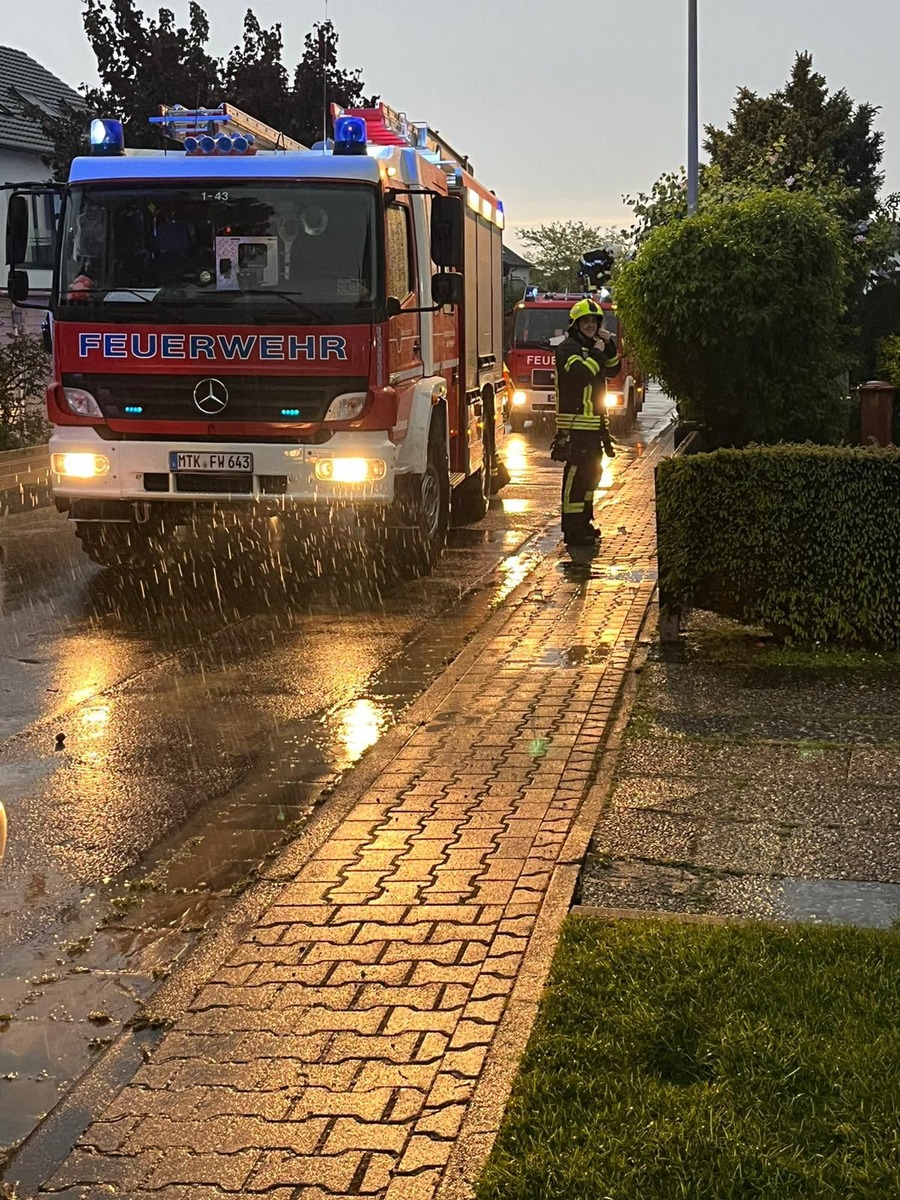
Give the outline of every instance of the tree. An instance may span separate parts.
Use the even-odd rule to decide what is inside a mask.
[[[568,221],[517,230],[518,238],[530,248],[533,268],[532,279],[544,291],[563,291],[578,290],[581,286],[578,273],[579,260],[586,251],[608,244],[620,254],[624,253],[625,245],[622,235],[615,230],[592,227],[582,222]]]
[[[377,96],[365,99],[363,95],[364,87],[360,70],[345,71],[337,67],[338,34],[329,20],[314,26],[313,31],[306,35],[304,54],[295,71],[291,101],[292,135],[308,146],[321,138],[324,123],[328,136],[333,132],[330,111],[332,103],[344,107],[371,107],[377,103]]]
[[[289,113],[289,93],[288,72],[282,60],[283,44],[280,23],[267,30],[262,28],[252,10],[247,10],[244,20],[243,41],[234,47],[223,67],[222,92],[237,108],[250,113],[274,127],[288,133]]]
[[[84,0],[84,29],[96,57],[101,86],[84,90],[85,106],[83,113],[69,106],[59,119],[35,109],[31,113],[54,145],[47,162],[57,178],[65,178],[71,158],[83,149],[91,116],[117,117],[123,120],[127,145],[138,147],[159,147],[162,134],[147,121],[164,104],[182,103],[187,107],[217,107],[224,99],[307,145],[321,137],[323,125],[323,102],[329,110],[333,102],[345,107],[378,102],[363,99],[364,86],[360,70],[344,70],[337,66],[338,35],[331,21],[316,24],[306,38],[304,53],[292,75],[284,64],[281,25],[263,28],[250,8],[245,15],[241,39],[223,62],[208,53],[209,22],[202,5],[192,0],[187,25],[179,27],[171,10],[160,8],[156,18],[147,18],[133,0]]]
[[[879,214],[878,191],[883,179],[879,169],[883,151],[883,135],[872,128],[878,110],[870,104],[855,105],[844,89],[830,94],[824,76],[812,70],[812,55],[798,52],[788,82],[769,96],[761,97],[747,88],[739,88],[726,131],[707,125],[704,147],[711,161],[700,166],[699,207],[739,199],[758,191],[812,192],[841,218],[855,237],[859,225],[869,222]],[[632,233],[638,241],[656,227],[687,215],[685,175],[683,169],[662,175],[649,192],[624,198],[636,215]]]
[[[134,0],[84,0],[84,27],[96,58],[102,86],[85,94],[89,104],[99,114],[120,117],[124,123],[127,144],[138,147],[158,147],[160,135],[148,122],[148,117],[157,112],[160,104],[182,103],[189,107],[214,106],[220,103],[222,86],[220,63],[206,52],[210,22],[197,0],[190,3],[188,27],[177,27],[173,12],[161,7],[156,20],[145,20],[143,13],[136,9]]]
[[[855,106],[845,89],[829,94],[825,77],[813,70],[811,53],[797,53],[789,80],[783,88],[764,98],[744,87],[739,90],[726,131],[707,126],[705,148],[725,183],[744,179],[749,172],[767,174],[770,187],[798,188],[802,179],[803,190],[819,191],[837,179],[847,190],[839,206],[841,215],[853,223],[868,220],[876,210],[883,175],[878,170],[883,155],[883,134],[872,128],[878,109],[866,103]]]
[[[848,399],[838,380],[847,363],[839,335],[847,280],[840,223],[815,197],[781,191],[723,204],[651,232],[632,261],[622,265],[616,279],[616,299],[635,351],[647,372],[658,377],[666,391],[677,398],[681,417],[703,423],[716,445],[744,445],[751,442],[840,440],[847,427]]]
[[[848,353],[847,363],[855,376],[873,357],[876,334],[866,329],[867,311],[864,296],[872,278],[897,248],[897,221],[890,203],[879,203],[878,193],[883,177],[879,170],[883,151],[883,135],[873,128],[878,109],[868,103],[855,104],[844,89],[830,93],[824,76],[814,71],[810,53],[797,53],[788,83],[764,98],[746,88],[739,89],[726,130],[707,125],[705,147],[711,161],[700,168],[699,210],[766,192],[812,194],[839,219],[846,266],[845,319],[839,335]],[[636,217],[631,233],[638,244],[655,228],[688,215],[684,171],[663,175],[649,192],[626,198]]]

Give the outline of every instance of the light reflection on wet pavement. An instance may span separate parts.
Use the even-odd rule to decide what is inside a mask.
[[[83,559],[63,518],[48,509],[0,521],[0,695],[0,792],[10,817],[10,842],[0,876],[0,1154],[27,1135],[111,1040],[271,854],[297,831],[338,782],[433,680],[559,538],[547,525],[558,505],[560,467],[548,459],[549,430],[530,430],[506,439],[512,481],[479,525],[451,531],[449,549],[432,577],[398,582],[332,573],[298,578],[276,560],[251,554],[148,584],[103,573]],[[623,452],[607,470],[602,485],[611,491],[634,452]],[[665,425],[667,408],[648,405],[644,438]]]

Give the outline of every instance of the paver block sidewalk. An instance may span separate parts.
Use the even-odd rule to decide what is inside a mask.
[[[406,1200],[466,1195],[495,1134],[498,1115],[530,1027],[577,869],[569,842],[654,588],[655,544],[653,471],[666,439],[628,469],[604,506],[605,550],[585,575],[568,575],[555,555],[533,576],[526,596],[433,714],[201,990],[130,1083],[87,1130],[70,1156],[40,1193],[88,1200],[113,1195],[164,1200],[264,1195],[279,1200],[357,1195]]]

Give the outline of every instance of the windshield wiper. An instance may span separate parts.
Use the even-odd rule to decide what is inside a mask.
[[[149,289],[140,290],[124,287],[97,287],[93,288],[78,289],[74,296],[69,295],[67,291],[61,298],[68,304],[77,304],[83,298],[90,298],[116,296],[132,296],[141,302],[153,304],[166,302],[159,297],[159,289]],[[106,300],[110,303],[116,303],[116,300]],[[146,294],[153,290],[153,295]]]

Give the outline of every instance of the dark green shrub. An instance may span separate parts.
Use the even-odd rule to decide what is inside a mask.
[[[21,332],[0,343],[0,451],[38,444],[46,440],[49,430],[45,417],[44,392],[50,371],[50,359],[45,351],[40,337]]]
[[[847,427],[848,397],[839,380],[846,366],[841,318],[844,306],[846,248],[841,226],[815,197],[782,192],[761,193],[745,200],[713,206],[695,216],[656,229],[642,245],[636,258],[622,267],[616,278],[616,300],[641,363],[678,400],[681,417],[708,426],[717,445],[744,445],[749,442],[806,441],[839,441]]]
[[[789,640],[900,648],[900,450],[781,445],[669,458],[657,469],[660,590],[663,611],[694,607],[707,608],[749,623],[762,624]]]
[[[877,367],[879,371],[878,377],[888,380],[895,386],[900,387],[900,335],[895,334],[884,338],[877,345]]]

